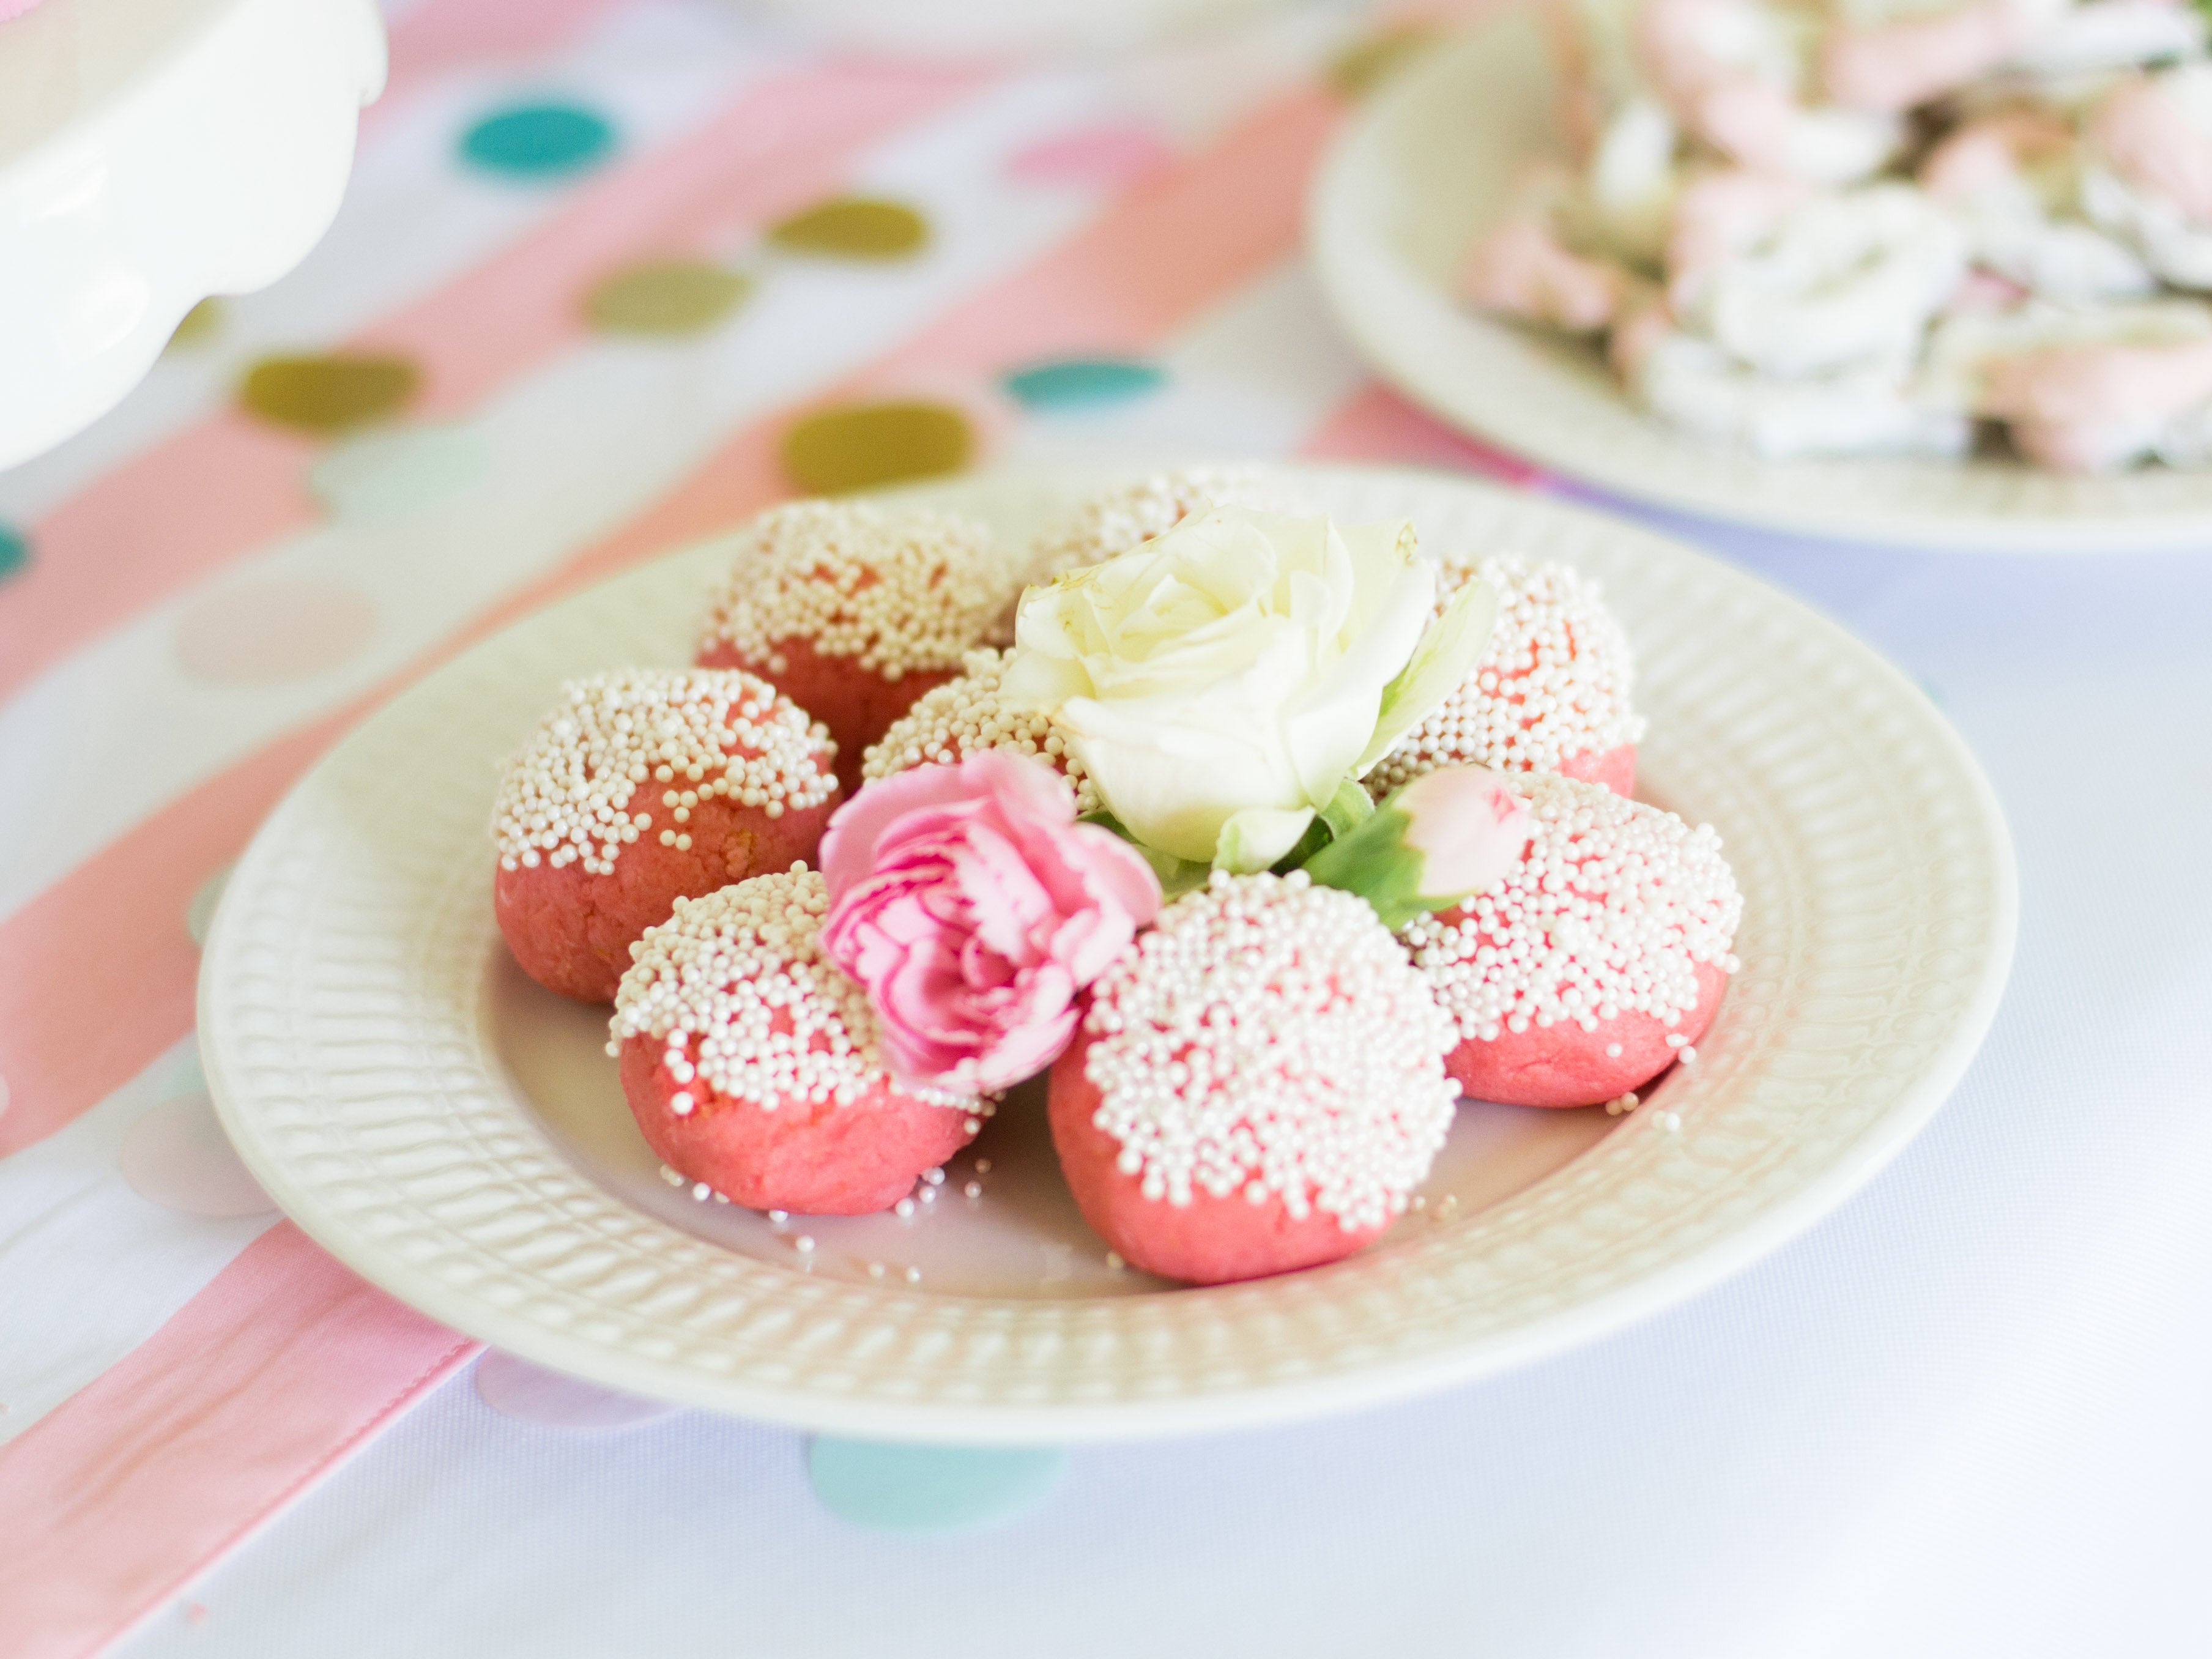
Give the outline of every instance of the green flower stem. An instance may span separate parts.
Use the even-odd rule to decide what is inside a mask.
[[[1329,802],[1321,809],[1320,817],[1327,824],[1331,840],[1340,840],[1375,814],[1375,804],[1365,788],[1356,779],[1347,778],[1340,782]]]

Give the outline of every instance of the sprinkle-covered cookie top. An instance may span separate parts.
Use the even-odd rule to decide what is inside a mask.
[[[993,634],[1018,586],[1011,559],[994,547],[985,527],[970,520],[919,511],[891,513],[866,504],[815,500],[792,503],[763,514],[734,538],[729,573],[712,601],[702,650],[730,646],[745,662],[772,673],[783,672],[778,649],[787,640],[805,640],[820,655],[846,659],[889,681],[911,672],[957,668],[964,652]]]
[[[1067,522],[1038,537],[1032,545],[1025,578],[1030,586],[1043,585],[1066,571],[1105,561],[1167,532],[1189,515],[1213,506],[1231,506],[1285,513],[1302,512],[1304,505],[1280,486],[1271,484],[1255,466],[1202,466],[1157,475],[1085,501]]]
[[[1458,1091],[1442,1067],[1456,1034],[1397,944],[1363,900],[1291,875],[1214,876],[1209,887],[1177,900],[1097,985],[1085,1028],[1094,1038],[1084,1066],[1102,1098],[1093,1121],[1122,1146],[1119,1168],[1141,1178],[1145,1196],[1182,1206],[1199,1192],[1261,1203],[1277,1197],[1295,1219],[1319,1210],[1350,1231],[1381,1225],[1402,1209],[1445,1139]]]
[[[687,844],[690,812],[702,801],[722,798],[774,817],[827,801],[835,785],[834,745],[801,709],[756,677],[738,671],[633,669],[590,677],[564,684],[562,702],[506,767],[495,811],[493,833],[502,869],[580,864],[587,873],[610,873],[623,847],[655,830],[665,844]]]
[[[1094,785],[1044,714],[1034,711],[1010,712],[1001,706],[999,695],[1005,662],[1000,652],[985,647],[967,653],[962,676],[927,693],[867,750],[863,761],[863,778],[870,781],[924,764],[951,764],[984,750],[1007,749],[1041,758],[1060,772],[1074,787],[1078,814],[1097,811],[1099,804]]]
[[[823,877],[800,865],[789,871],[752,878],[702,897],[678,900],[671,919],[644,934],[616,995],[610,1053],[631,1038],[646,1036],[662,1047],[661,1066],[680,1089],[669,1103],[680,1116],[695,1109],[694,1083],[723,1097],[770,1111],[787,1103],[852,1104],[888,1079],[877,1051],[875,1022],[866,992],[821,955],[817,935],[830,898]],[[933,1103],[972,1109],[973,1098],[903,1090]]]
[[[1641,740],[1645,723],[1632,709],[1633,655],[1626,632],[1603,604],[1600,586],[1561,563],[1534,564],[1511,555],[1474,560],[1462,553],[1443,557],[1439,604],[1472,576],[1480,576],[1499,597],[1499,609],[1488,647],[1474,673],[1367,775],[1367,788],[1379,800],[1421,774],[1448,765],[1478,764],[1501,770],[1551,772],[1576,755],[1603,753]]]
[[[1415,920],[1401,931],[1413,959],[1463,1037],[1494,1042],[1501,1033],[1574,1021],[1587,1030],[1624,1012],[1644,1012],[1673,1026],[1698,1005],[1698,965],[1738,966],[1730,950],[1743,903],[1712,827],[1691,828],[1674,814],[1621,798],[1596,785],[1539,773],[1516,785],[1533,807],[1534,832],[1525,858],[1498,886],[1453,909]]]

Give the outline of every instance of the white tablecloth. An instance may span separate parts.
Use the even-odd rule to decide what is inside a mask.
[[[902,1539],[835,1521],[810,1492],[799,1436],[691,1414],[598,1435],[526,1425],[481,1404],[465,1370],[188,1590],[119,1650],[133,1659],[384,1659],[410,1653],[514,1659],[653,1653],[1018,1656],[1447,1654],[1772,1659],[1778,1656],[2174,1656],[2212,1653],[2212,554],[1984,559],[1803,544],[1699,524],[1680,532],[1821,605],[1920,678],[1989,769],[2017,838],[2024,919],[2014,981],[1983,1055],[1926,1133],[1836,1216],[1727,1285],[1626,1334],[1515,1376],[1371,1415],[1241,1437],[1078,1452],[1043,1503],[992,1531]],[[840,392],[948,397],[968,406],[998,462],[1170,453],[1297,453],[1372,392],[1296,258],[1295,168],[1256,148],[1318,138],[1311,66],[1359,25],[1328,7],[1239,41],[1084,72],[989,69],[974,82],[906,88],[914,110],[870,137],[862,109],[837,114],[852,154],[820,183],[915,202],[936,229],[927,252],[900,266],[848,267],[760,253],[756,223],[719,221],[714,119],[803,58],[702,0],[412,0],[388,106],[366,137],[354,194],[324,248],[70,447],[0,481],[0,527],[29,551],[15,595],[76,630],[0,710],[0,759],[41,780],[36,805],[0,799],[0,915],[27,916],[82,857],[337,711],[601,538],[638,532],[732,432]],[[234,1271],[265,1219],[208,1221],[150,1205],[116,1167],[126,1128],[166,1091],[190,1086],[184,964],[155,1054],[65,1103],[18,1083],[15,1124],[46,1115],[0,1177],[0,1440],[85,1408],[86,1394]],[[313,453],[275,471],[222,410],[257,354],[328,348],[398,318],[382,338],[428,356],[421,423],[482,475],[416,520],[297,507]],[[204,426],[262,469],[256,506],[228,518],[230,476],[200,477],[173,507],[202,565],[180,591],[155,568],[143,597],[55,588],[78,494],[112,488],[136,455]],[[625,239],[607,267],[674,254],[736,260],[756,279],[747,308],[677,344],[586,337],[573,307],[603,267],[573,224]],[[637,188],[468,173],[455,143],[486,111],[533,98],[580,100],[608,118]],[[328,604],[351,655],[195,680],[171,647],[221,635],[232,579]],[[1222,179],[1254,222],[1193,208],[1182,240],[1104,251],[1142,306],[1099,305],[1088,265],[1052,266],[1054,251],[1151,188],[1154,168]],[[995,377],[1037,356],[1048,320],[1090,307],[1049,351],[1145,356],[1165,375],[1151,395],[1087,412],[1011,409]],[[551,260],[566,273],[517,315],[484,269],[526,289]],[[1451,453],[1435,434],[1369,453]],[[1002,281],[1020,302],[959,309]],[[144,922],[173,951],[179,915]]]

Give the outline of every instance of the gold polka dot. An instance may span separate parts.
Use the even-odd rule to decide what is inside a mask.
[[[329,356],[270,358],[255,364],[241,386],[241,400],[251,411],[274,423],[321,433],[334,433],[397,413],[415,394],[420,378],[414,363],[402,358]]]
[[[928,223],[914,209],[893,201],[848,197],[819,204],[778,223],[768,233],[770,244],[788,252],[845,258],[885,259],[904,257],[920,250],[928,240]]]
[[[950,405],[908,400],[831,409],[802,418],[787,429],[782,443],[782,463],[790,479],[805,493],[829,495],[957,471],[969,462],[975,438],[966,415]]]
[[[1353,44],[1337,55],[1329,65],[1328,77],[1334,88],[1346,98],[1361,98],[1411,63],[1442,38],[1434,28],[1421,25],[1412,25],[1389,29]]]
[[[210,340],[220,331],[224,319],[222,301],[212,296],[202,300],[190,309],[178,323],[167,343],[170,349],[183,349],[193,347]]]
[[[586,319],[598,330],[617,333],[676,335],[701,331],[717,324],[744,299],[751,285],[747,276],[707,263],[670,262],[635,267],[607,276],[589,293],[583,304]]]

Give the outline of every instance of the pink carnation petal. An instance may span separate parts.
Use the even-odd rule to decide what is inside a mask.
[[[924,765],[869,783],[831,816],[819,849],[820,866],[833,902],[868,877],[875,866],[877,844],[887,829],[909,813],[923,808],[958,803],[973,798],[974,789],[963,782],[958,767]]]
[[[970,838],[966,855],[954,861],[951,875],[965,900],[975,927],[994,949],[1014,961],[1036,961],[1063,910],[1058,896],[1041,883],[1035,869],[1009,838],[986,831],[979,823]]]
[[[973,991],[991,991],[1015,981],[1018,968],[978,936],[970,936],[963,944],[961,953],[963,983]]]
[[[1109,830],[1096,825],[1077,825],[1072,834],[1082,838],[1089,860],[1089,871],[1101,894],[1128,915],[1135,927],[1147,927],[1154,919],[1163,901],[1159,879],[1151,865],[1134,847]]]
[[[993,1091],[1010,1088],[1046,1070],[1066,1047],[1073,1034],[1078,1013],[1071,1006],[1056,1018],[1018,1026],[1005,1033],[1000,1041],[978,1059],[976,1074],[979,1087]]]
[[[1056,769],[1043,761],[1004,750],[984,750],[969,758],[966,764],[990,780],[994,791],[1010,815],[1057,825],[1073,824],[1077,819],[1072,794]]]
[[[1051,945],[1052,958],[1064,967],[1078,987],[1086,987],[1098,978],[1133,941],[1136,929],[1125,913],[1093,908],[1067,918],[1055,934]]]
[[[833,819],[822,858],[834,899],[821,936],[829,957],[866,989],[878,1018],[884,1058],[902,1081],[968,1088],[1001,1089],[1044,1069],[1073,1037],[1078,994],[1123,951],[1160,905],[1159,884],[1141,854],[1107,830],[1077,823],[1067,790],[1042,762],[988,750],[953,767],[925,767],[870,785]]]

